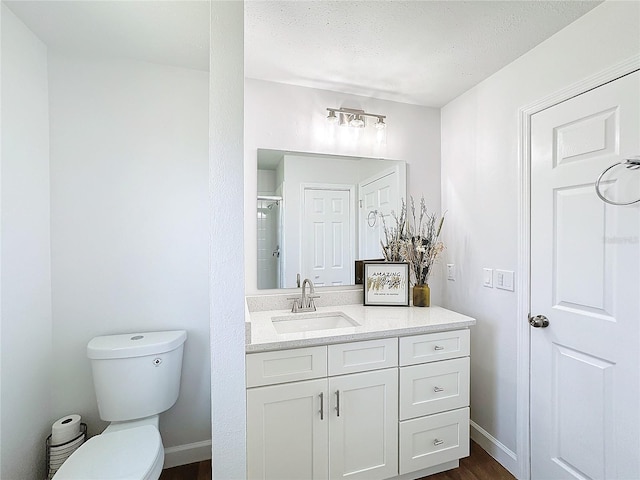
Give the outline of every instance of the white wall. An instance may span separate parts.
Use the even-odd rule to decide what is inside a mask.
[[[209,306],[208,301],[208,72],[132,61],[78,58],[50,51],[49,64],[51,160],[51,248],[53,304],[54,386],[50,396],[56,418],[73,411],[82,414],[94,435],[107,425],[99,419],[86,346],[93,336],[115,333],[178,329],[187,330],[180,398],[173,408],[160,416],[160,427],[165,447],[210,440]]]
[[[212,475],[215,480],[244,480],[246,476],[246,415],[244,298],[243,251],[243,218],[250,217],[255,221],[255,188],[253,192],[254,202],[244,215],[243,124],[244,30],[244,2],[211,2],[210,94],[209,197],[210,267],[209,271],[210,289],[211,366],[212,456]]]
[[[1,100],[1,205],[0,228],[2,235],[0,258],[1,339],[0,352],[1,359],[0,460],[0,479],[13,480],[44,478],[44,445],[52,420],[50,406],[52,350],[49,183],[49,145],[47,77],[47,52],[44,44],[2,4],[1,9],[1,65],[2,77]]]
[[[259,170],[258,173],[257,183],[258,187],[258,195],[267,195],[271,196],[275,194],[277,186],[276,185],[276,172],[273,170]]]
[[[341,155],[383,158],[407,161],[408,192],[418,200],[423,194],[430,211],[440,213],[440,111],[436,109],[323,90],[281,84],[252,79],[245,79],[245,147],[244,151],[245,183],[245,211],[255,211],[257,182],[257,148]],[[326,107],[337,108],[344,107],[359,108],[369,112],[387,115],[386,144],[379,145],[376,141],[376,128],[367,128],[357,141],[328,134]],[[257,238],[255,217],[248,214],[245,218],[245,286],[247,294],[258,294],[256,274]],[[432,296],[434,303],[438,303],[441,296],[441,283],[434,277]]]
[[[482,287],[482,267],[517,270],[518,141],[518,109],[547,96],[640,52],[639,22],[640,6],[638,2],[607,1],[442,109],[442,209],[448,211],[444,237],[446,262],[458,265],[456,282],[447,282],[443,306],[476,317],[478,322],[472,331],[471,407],[473,421],[505,446],[501,454],[512,467],[517,449],[516,412],[517,322],[527,321],[517,318],[517,293]]]

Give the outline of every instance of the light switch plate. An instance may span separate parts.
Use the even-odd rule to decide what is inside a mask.
[[[455,264],[447,264],[447,280],[455,281],[456,274],[455,269]]]
[[[514,272],[512,271],[501,270],[495,269],[495,286],[496,288],[510,291],[514,291]]]
[[[487,268],[483,268],[483,286],[490,288],[493,288],[493,269]]]

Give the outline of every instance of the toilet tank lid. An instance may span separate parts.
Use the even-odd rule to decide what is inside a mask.
[[[176,331],[167,331],[123,334],[102,336],[95,337],[87,344],[87,356],[91,359],[109,359],[126,358],[143,356],[163,353],[171,351],[177,348],[183,344],[188,336],[185,330],[178,330]]]

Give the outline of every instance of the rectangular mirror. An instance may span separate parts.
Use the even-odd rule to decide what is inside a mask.
[[[388,217],[392,211],[399,212],[402,200],[406,198],[406,165],[404,161],[330,155],[263,149],[258,149],[257,160],[257,280],[259,289],[297,288],[303,279],[310,278],[316,286],[346,286],[355,284],[355,261],[382,258],[380,242],[384,235],[381,216]]]

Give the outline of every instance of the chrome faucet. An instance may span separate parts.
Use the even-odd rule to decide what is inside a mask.
[[[300,301],[300,306],[304,309],[308,309],[313,311],[317,310],[314,304],[314,298],[318,297],[314,295],[315,291],[315,287],[312,281],[308,278],[303,280],[302,287],[302,291]],[[307,297],[305,287],[309,284],[310,291],[310,295]]]
[[[316,311],[316,307],[313,300],[320,297],[315,294],[315,287],[312,281],[307,278],[302,283],[302,292],[300,297],[288,298],[291,300],[293,300],[292,313],[303,312]],[[309,295],[307,295],[306,290],[307,284],[310,289]]]

